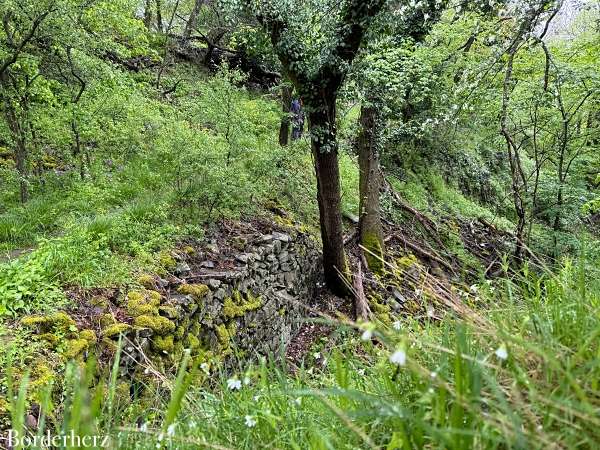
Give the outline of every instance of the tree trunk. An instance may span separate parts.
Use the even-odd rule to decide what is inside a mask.
[[[314,159],[317,184],[317,195],[320,217],[320,224],[323,249],[323,261],[325,280],[327,284],[334,293],[344,296],[349,294],[349,275],[347,262],[344,250],[342,217],[341,212],[341,192],[335,119],[336,115],[335,98],[319,98],[319,105],[311,105],[309,115],[312,139],[312,151]]]
[[[13,139],[16,168],[19,175],[19,194],[21,203],[26,203],[29,198],[28,184],[27,179],[28,175],[27,164],[28,155],[26,143],[25,132],[22,128],[10,98],[3,96],[2,100],[4,112],[7,122],[10,131]],[[8,92],[8,82],[6,72],[0,75],[0,87],[4,92]]]
[[[25,203],[29,200],[29,195],[27,179],[28,175],[27,164],[27,149],[25,140],[23,133],[15,112],[9,100],[5,100],[5,114],[9,128],[11,132],[15,147],[15,158],[16,168],[19,175],[20,197],[20,202]]]
[[[379,273],[383,271],[384,267],[383,257],[385,252],[383,230],[380,213],[380,200],[381,176],[379,162],[378,137],[379,116],[376,108],[363,106],[361,110],[360,123],[360,132],[358,138],[357,146],[359,161],[360,178],[359,231],[359,238],[362,245],[365,249],[365,258],[370,269],[374,272]]]
[[[155,0],[156,2],[156,20],[157,28],[160,33],[163,33],[164,30],[163,26],[162,11],[162,4],[161,0]]]
[[[191,12],[185,27],[183,35],[183,38],[186,42],[190,39],[192,32],[196,29],[198,17],[201,8],[204,3],[204,0],[195,0],[194,6],[192,12]]]
[[[290,107],[292,100],[292,89],[288,86],[284,85],[282,88],[282,105],[283,115],[281,121],[279,135],[279,143],[283,148],[289,144],[290,126]]]
[[[152,15],[151,4],[152,0],[146,0],[144,10],[144,24],[147,30],[150,30],[152,22]]]
[[[563,193],[563,181],[560,179],[557,197],[556,211],[553,226],[553,234],[554,254],[555,258],[558,258],[560,254],[558,247],[558,233],[562,230],[561,221],[561,214],[564,202]]]

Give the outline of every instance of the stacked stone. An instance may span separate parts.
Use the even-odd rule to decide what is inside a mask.
[[[215,270],[213,263],[200,264],[206,269],[193,274],[185,261],[179,261],[178,276],[187,282],[172,289],[158,308],[158,315],[171,322],[174,326],[142,330],[137,327],[130,329],[127,334],[131,343],[124,349],[128,352],[124,362],[130,369],[143,355],[136,350],[151,351],[153,356],[174,361],[184,348],[192,348],[192,352],[210,352],[225,357],[237,352],[248,358],[277,351],[292,338],[306,312],[304,306],[308,304],[314,293],[320,274],[319,252],[313,239],[302,233],[290,234],[275,232],[259,236],[245,245],[245,251],[234,255],[236,268],[226,271]]]

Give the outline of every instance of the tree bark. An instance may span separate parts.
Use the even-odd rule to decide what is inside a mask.
[[[257,8],[257,18],[270,34],[272,43],[287,76],[294,84],[305,104],[311,129],[311,143],[317,181],[318,200],[323,248],[323,261],[325,280],[329,288],[337,294],[348,295],[351,290],[349,286],[350,276],[345,255],[341,209],[341,195],[336,128],[336,103],[338,91],[343,82],[369,27],[386,4],[385,0],[350,0],[344,4],[334,31],[335,39],[328,50],[328,58],[320,64],[317,71],[307,70],[303,40],[287,39],[290,24],[283,17],[270,8]],[[255,7],[254,3],[247,0],[244,4]]]
[[[156,4],[156,20],[157,28],[160,33],[163,33],[164,31],[162,15],[162,1],[160,0],[155,0]]]
[[[290,126],[290,107],[292,100],[292,89],[288,86],[284,85],[282,88],[282,95],[281,93],[283,115],[281,121],[279,135],[279,143],[283,148],[289,144]]]
[[[196,29],[198,17],[200,10],[205,0],[195,0],[194,6],[186,24],[183,35],[183,39],[187,42],[190,38],[192,34],[192,32]]]
[[[3,96],[2,100],[4,112],[7,122],[10,131],[13,139],[16,168],[19,175],[19,195],[21,203],[26,203],[29,198],[28,181],[27,183],[28,171],[27,162],[28,155],[25,135],[10,98]],[[0,76],[0,88],[8,93],[7,78],[5,73]]]
[[[380,208],[381,175],[379,161],[378,138],[379,115],[376,108],[371,106],[363,106],[361,110],[360,123],[360,130],[357,143],[360,175],[359,188],[360,201],[359,206],[359,239],[362,245],[366,249],[365,256],[369,268],[378,274],[385,268],[383,260],[385,252],[383,230],[381,221]]]
[[[335,96],[329,96],[329,98],[322,98],[320,104],[312,107],[309,116],[312,138],[311,143],[317,181],[317,197],[320,215],[320,225],[323,248],[323,261],[325,280],[332,291],[340,295],[349,295],[349,278],[348,267],[344,249],[342,216],[341,211],[341,192],[338,159],[337,132],[335,122],[336,113]]]
[[[152,11],[151,6],[152,0],[146,0],[144,10],[144,24],[147,30],[151,30],[152,18]]]

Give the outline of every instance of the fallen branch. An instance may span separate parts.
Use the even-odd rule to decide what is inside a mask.
[[[386,187],[386,191],[390,194],[395,203],[398,207],[412,215],[420,222],[423,227],[441,248],[445,248],[445,246],[439,237],[439,231],[436,224],[430,219],[403,201],[397,192],[393,188],[387,179],[383,175],[384,182]]]
[[[362,320],[367,321],[370,319],[371,313],[364,291],[363,282],[362,267],[362,263],[360,260],[358,263],[358,269],[357,273],[354,278],[353,282],[353,286],[355,295],[355,312],[357,320]]]
[[[417,253],[421,256],[436,262],[450,271],[451,273],[456,274],[453,266],[449,263],[444,260],[439,256],[435,255],[412,242],[406,238],[398,234],[394,234],[389,236],[385,239],[385,243],[393,239],[397,239],[401,240],[404,244],[412,250]]]

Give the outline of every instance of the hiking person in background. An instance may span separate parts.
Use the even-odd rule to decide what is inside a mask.
[[[304,128],[304,113],[302,107],[302,101],[298,99],[294,99],[292,102],[291,109],[293,123],[292,134],[292,140],[297,140],[301,138]]]

